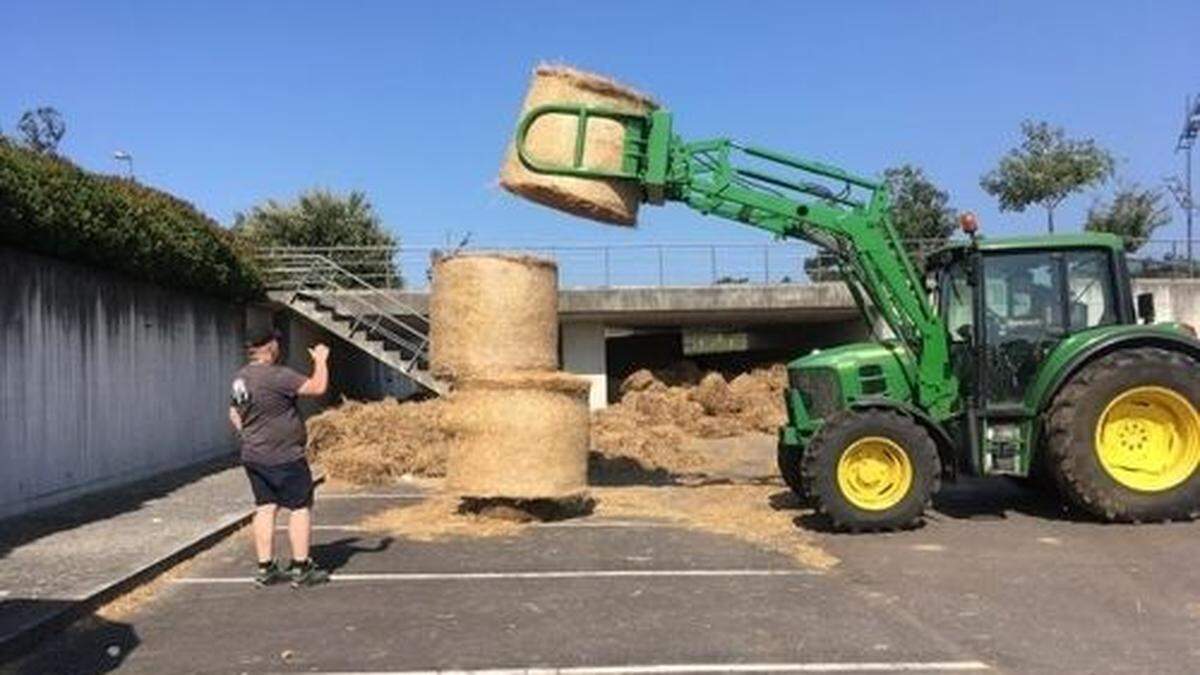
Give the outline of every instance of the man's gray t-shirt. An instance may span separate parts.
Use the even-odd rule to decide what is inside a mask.
[[[245,462],[267,465],[276,465],[298,460],[304,456],[306,441],[305,427],[296,405],[297,391],[308,378],[286,367],[270,364],[248,364],[235,374],[231,390],[231,403],[238,411],[242,422],[241,441],[241,458]]]

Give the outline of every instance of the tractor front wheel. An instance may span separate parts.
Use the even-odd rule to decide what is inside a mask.
[[[834,528],[853,532],[900,529],[917,525],[940,483],[940,460],[933,440],[925,429],[910,418],[889,410],[842,411],[829,417],[813,438],[804,455],[803,479],[807,494],[812,498],[818,510],[829,518]]]
[[[1079,508],[1106,521],[1153,521],[1194,518],[1200,507],[1200,364],[1181,354],[1151,347],[1116,351],[1082,368],[1057,395],[1046,416],[1046,459],[1062,492]]]

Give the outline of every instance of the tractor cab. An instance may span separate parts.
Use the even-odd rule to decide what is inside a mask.
[[[946,246],[932,254],[926,262],[926,283],[932,304],[948,335],[948,368],[957,383],[957,402],[949,415],[934,419],[921,404],[915,379],[916,357],[899,339],[886,339],[817,350],[789,363],[788,424],[780,431],[781,454],[806,445],[828,418],[842,410],[889,407],[925,422],[944,448],[955,448],[941,457],[945,474],[1028,476],[1032,470],[1038,431],[1035,424],[1060,378],[1088,348],[1103,345],[1113,331],[1128,330],[1137,321],[1121,238],[1110,234],[1088,233],[1038,237],[971,240]]]
[[[1043,366],[1052,364],[1064,343],[1078,344],[1079,336],[1104,333],[1105,327],[1136,324],[1122,241],[1109,234],[1070,234],[1044,237],[979,240],[950,246],[932,255],[926,272],[930,287],[935,289],[937,310],[947,326],[951,367],[959,382],[962,405],[954,428],[961,435],[971,473],[1027,475],[1031,467],[1032,419],[1039,413]]]
[[[955,371],[968,390],[978,389],[988,406],[1019,405],[1040,364],[1066,336],[1102,326],[1136,323],[1121,242],[1111,235],[1061,235],[1053,237],[988,241],[945,248],[931,258],[927,277],[937,292],[936,305],[947,326]]]

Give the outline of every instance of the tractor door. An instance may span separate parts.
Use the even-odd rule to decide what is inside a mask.
[[[985,369],[982,395],[986,410],[1004,409],[1020,404],[1024,397],[1025,385],[1033,380],[1040,362],[1054,345],[1066,334],[1065,297],[1061,254],[1045,251],[985,255],[983,262],[983,336]]]
[[[984,473],[1027,475],[1033,455],[1028,445],[1034,412],[1023,405],[1027,388],[1034,383],[1042,363],[1065,336],[1076,332],[1121,321],[1114,285],[1114,263],[1109,251],[1101,249],[1062,249],[1058,250],[987,252],[982,256],[981,311],[976,313],[979,324],[975,331],[981,347],[975,353],[980,366],[974,384],[978,389],[980,405],[975,420],[982,436],[979,466]]]
[[[938,289],[938,310],[948,329],[948,333],[951,365],[954,373],[960,383],[960,392],[965,398],[972,391],[977,369],[973,356],[976,340],[974,336],[975,290],[969,272],[974,257],[962,257],[947,264],[939,270],[934,287]]]
[[[986,409],[1001,410],[1022,405],[1028,385],[1033,383],[1041,363],[1066,335],[1119,321],[1118,304],[1114,294],[1113,265],[1109,252],[1099,249],[1070,249],[1059,251],[1008,252],[985,254],[983,258],[983,329],[981,337],[984,350],[983,397]]]

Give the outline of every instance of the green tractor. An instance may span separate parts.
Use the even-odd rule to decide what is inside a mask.
[[[530,110],[517,125],[516,146],[521,162],[534,173],[637,182],[645,203],[681,202],[700,212],[761,228],[778,237],[806,240],[833,257],[877,340],[815,351],[788,364],[787,421],[779,433],[778,464],[785,482],[828,516],[835,528],[852,531],[887,530],[915,526],[942,483],[963,476],[1010,476],[1055,489],[1082,510],[1109,521],[1150,521],[1192,518],[1200,509],[1200,345],[1187,325],[1154,322],[1152,298],[1146,293],[1134,299],[1121,239],[1104,233],[999,239],[980,239],[969,213],[961,222],[968,238],[928,255],[921,273],[891,225],[888,189],[882,184],[827,165],[721,139],[687,143],[672,132],[672,114],[659,110],[644,116],[587,106],[549,105]],[[577,116],[574,162],[547,162],[531,154],[525,142],[535,120],[548,114]],[[623,164],[618,170],[589,167],[585,156],[587,119],[614,120],[625,127]]]

